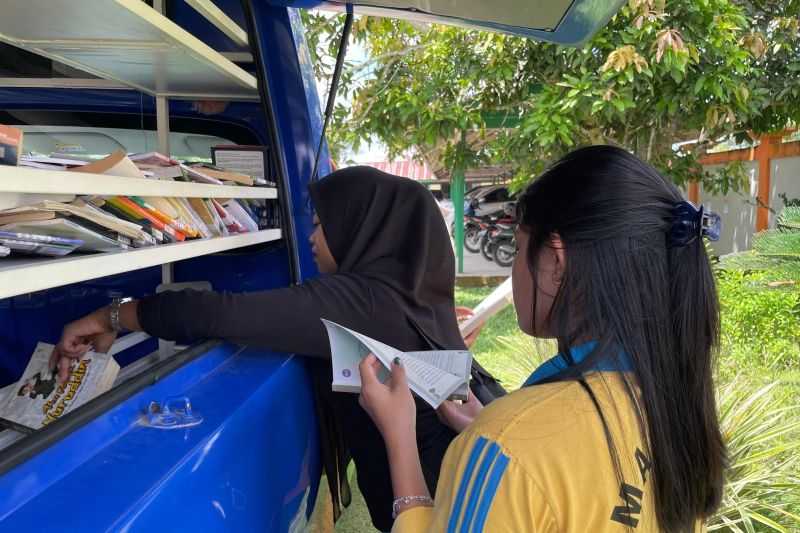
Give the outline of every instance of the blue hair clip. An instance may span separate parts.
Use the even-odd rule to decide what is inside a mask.
[[[690,202],[682,201],[675,204],[673,211],[673,220],[669,235],[669,247],[678,247],[685,246],[704,236],[713,242],[719,240],[721,229],[721,219],[719,215],[710,211],[706,212],[704,206],[696,207]]]

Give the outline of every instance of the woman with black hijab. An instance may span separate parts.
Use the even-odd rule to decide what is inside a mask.
[[[50,364],[59,366],[61,378],[66,378],[69,359],[81,356],[91,344],[100,351],[109,347],[120,330],[143,330],[152,336],[186,343],[205,338],[223,338],[237,343],[312,356],[319,360],[311,363],[321,427],[323,460],[334,500],[334,513],[338,515],[340,503],[349,504],[345,470],[350,452],[355,462],[360,486],[376,529],[390,530],[393,490],[382,436],[358,403],[358,395],[331,392],[330,346],[321,318],[331,320],[405,351],[464,348],[454,311],[454,258],[444,222],[433,197],[421,184],[367,167],[352,167],[335,172],[309,187],[316,211],[315,230],[310,240],[316,261],[323,275],[298,285],[269,291],[237,294],[206,291],[165,292],[136,301],[108,306],[66,326]],[[443,456],[455,433],[438,419],[435,411],[417,398],[417,425],[418,445],[427,485],[434,492]],[[503,391],[478,365],[474,365],[472,389],[484,403]]]

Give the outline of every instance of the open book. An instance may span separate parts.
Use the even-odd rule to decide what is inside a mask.
[[[79,359],[73,360],[72,372],[68,380],[60,386],[57,382],[57,371],[49,371],[49,361],[54,345],[39,342],[36,347],[28,365],[21,378],[16,384],[2,389],[5,394],[0,399],[0,417],[28,429],[38,429],[60,418],[67,413],[111,388],[119,370],[119,366],[111,355],[98,353],[91,351]]]
[[[398,356],[404,367],[411,390],[436,409],[445,399],[468,399],[472,360],[472,353],[464,350],[447,350],[403,352],[369,337],[327,320],[323,319],[329,338],[331,348],[333,371],[332,390],[340,392],[360,392],[361,383],[358,365],[363,358],[370,353],[374,354],[384,367],[378,378],[384,381],[388,378],[392,361]]]

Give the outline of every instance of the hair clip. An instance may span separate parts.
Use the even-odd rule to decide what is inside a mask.
[[[719,215],[710,211],[706,212],[704,206],[696,207],[690,202],[682,201],[675,204],[673,208],[673,221],[668,235],[670,247],[686,246],[699,238],[705,237],[712,241],[719,240],[721,229],[721,219]]]

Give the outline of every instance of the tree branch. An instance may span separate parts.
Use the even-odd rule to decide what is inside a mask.
[[[375,63],[381,62],[387,59],[394,58],[399,58],[417,50],[429,47],[432,41],[417,45],[408,47],[398,51],[390,52],[371,58],[350,70],[354,75],[358,73]],[[396,62],[396,59],[389,64]]]

